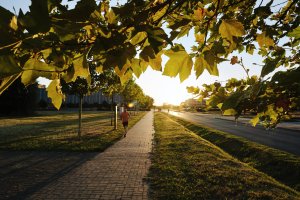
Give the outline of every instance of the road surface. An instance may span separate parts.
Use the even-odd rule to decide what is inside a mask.
[[[184,118],[189,121],[219,130],[238,136],[246,138],[249,140],[268,146],[294,154],[300,156],[300,131],[277,128],[273,130],[267,130],[263,127],[259,126],[254,127],[241,123],[235,123],[234,121],[221,119],[216,118],[216,115],[210,114],[193,113],[185,112],[175,112],[171,111],[168,113],[178,117]]]

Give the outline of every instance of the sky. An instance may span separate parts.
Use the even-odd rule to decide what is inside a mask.
[[[187,79],[184,82],[180,83],[179,77],[172,78],[162,75],[162,72],[154,71],[149,67],[137,80],[136,78],[136,83],[142,88],[145,94],[151,96],[155,101],[155,105],[161,105],[165,103],[176,105],[178,105],[187,99],[193,96],[187,92],[186,87],[189,86],[200,86],[205,83],[208,84],[218,81],[223,82],[233,77],[238,79],[246,77],[246,74],[240,65],[232,65],[228,62],[223,62],[218,65],[219,72],[220,76],[211,76],[206,70],[197,80],[192,70],[191,76]],[[250,70],[249,73],[251,75],[259,75],[260,73],[261,67],[257,65],[253,65],[254,62],[262,65],[262,59],[258,56],[251,56],[244,53],[240,54],[236,53],[233,53],[232,56],[235,55],[239,57],[243,57],[244,64]],[[13,6],[18,14],[20,7],[24,12],[28,11],[28,7],[31,1],[29,0],[0,0],[0,6],[5,8],[14,12]],[[179,40],[183,45],[188,52],[190,51],[191,47],[194,43],[194,37],[192,32],[190,32],[189,36],[183,38]],[[38,79],[39,83],[48,85],[50,82],[42,78]],[[166,56],[165,56],[163,56],[163,68],[168,59]],[[67,2],[67,0],[63,0],[63,4]],[[70,5],[70,9],[73,5]]]

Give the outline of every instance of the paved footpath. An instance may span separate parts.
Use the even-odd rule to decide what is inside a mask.
[[[128,131],[127,136],[102,153],[99,154],[55,181],[44,187],[29,197],[28,199],[103,199],[107,200],[114,199],[135,199],[137,200],[148,199],[148,186],[144,179],[147,175],[150,164],[149,153],[151,153],[153,133],[153,113],[152,111],[147,114],[133,127]]]

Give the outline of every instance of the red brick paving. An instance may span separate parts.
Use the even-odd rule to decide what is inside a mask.
[[[103,199],[107,200],[114,199],[120,199],[124,200],[129,199],[135,199],[137,200],[148,199],[148,188],[147,184],[144,180],[148,172],[151,163],[149,158],[152,146],[153,132],[153,112],[149,112],[144,118],[128,131],[127,136],[102,153],[101,153],[90,159],[81,165],[35,192],[29,196],[29,199]]]

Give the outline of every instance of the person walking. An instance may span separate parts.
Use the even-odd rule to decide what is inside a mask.
[[[122,121],[123,126],[125,131],[124,133],[124,137],[126,137],[128,127],[128,123],[130,116],[131,115],[127,112],[127,108],[124,108],[124,111],[121,113],[120,117]]]

